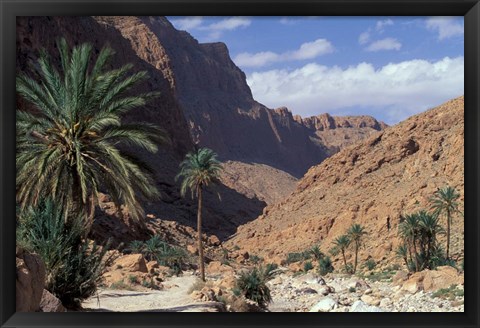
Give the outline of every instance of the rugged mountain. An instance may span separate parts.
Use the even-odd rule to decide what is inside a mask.
[[[326,113],[320,115],[305,118],[295,115],[294,119],[314,132],[318,139],[315,141],[325,146],[329,155],[332,155],[342,149],[356,142],[369,136],[373,133],[383,130],[388,127],[384,122],[378,121],[373,117],[364,115],[356,116],[332,116]]]
[[[17,71],[28,71],[29,62],[35,61],[40,48],[45,48],[54,59],[58,57],[55,40],[63,36],[71,46],[90,41],[97,53],[105,44],[109,44],[116,52],[110,68],[117,68],[127,63],[132,63],[135,70],[147,70],[150,79],[141,86],[142,90],[158,90],[162,95],[143,108],[133,111],[124,120],[145,121],[156,124],[166,130],[171,140],[171,144],[161,146],[156,155],[144,152],[138,154],[154,169],[158,188],[162,191],[162,200],[151,204],[144,204],[147,211],[151,216],[145,220],[172,220],[191,227],[196,227],[196,202],[189,197],[185,198],[180,197],[178,183],[173,180],[178,171],[178,165],[187,151],[193,149],[193,144],[183,111],[177,100],[172,84],[172,79],[167,68],[169,60],[162,45],[141,18],[132,17],[18,17],[17,22]],[[207,191],[205,198],[205,214],[204,226],[206,232],[216,234],[224,238],[234,232],[238,225],[256,217],[266,204],[256,198],[251,199],[221,184],[215,191]],[[128,215],[128,211],[124,211],[120,225],[114,215],[99,211],[94,232],[101,236],[116,235],[126,240],[139,237],[140,233],[134,229]],[[18,107],[28,106],[19,97]],[[222,196],[222,203],[217,200],[217,192]]]
[[[212,148],[225,160],[229,160],[267,164],[297,177],[302,176],[308,168],[319,163],[332,153],[332,147],[326,146],[316,136],[315,131],[294,119],[291,112],[287,108],[270,109],[255,101],[247,84],[245,75],[231,60],[226,45],[220,42],[201,44],[186,32],[178,31],[164,17],[141,17],[142,22],[150,28],[164,48],[169,60],[165,74],[172,77],[171,82],[179,102],[186,115],[194,142]]]
[[[269,205],[258,219],[239,227],[237,234],[228,242],[252,253],[270,258],[285,259],[286,253],[303,250],[319,242],[323,251],[328,251],[332,246],[332,240],[345,232],[352,223],[358,223],[364,226],[368,234],[365,240],[365,246],[361,251],[362,261],[371,255],[376,261],[390,261],[398,244],[397,233],[401,215],[427,208],[429,199],[437,189],[449,185],[461,193],[460,203],[463,207],[464,195],[464,96],[417,115],[373,135],[367,139],[344,149],[318,165],[311,168],[299,182],[296,189],[291,195],[275,205]],[[455,216],[452,237],[452,255],[463,256],[463,217]]]

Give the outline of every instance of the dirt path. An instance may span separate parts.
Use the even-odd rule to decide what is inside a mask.
[[[164,283],[165,289],[160,291],[147,291],[149,292],[106,289],[99,290],[98,298],[95,296],[85,301],[82,305],[85,311],[112,312],[217,312],[219,305],[215,302],[194,302],[188,294],[189,289],[195,282],[198,278],[192,274],[188,274],[178,277],[172,277]]]

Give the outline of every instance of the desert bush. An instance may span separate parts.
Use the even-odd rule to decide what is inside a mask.
[[[260,307],[265,308],[272,300],[268,286],[266,285],[267,281],[273,278],[273,270],[276,268],[275,265],[268,265],[264,267],[256,267],[249,271],[241,273],[239,277],[236,282],[235,288],[233,290],[234,295],[238,296],[243,295],[247,298],[257,303]]]
[[[138,240],[134,240],[129,244],[128,249],[131,253],[143,253],[145,247],[145,243],[142,241]]]
[[[364,268],[365,268],[370,271],[374,269],[376,266],[376,262],[372,259],[368,259],[364,264]]]
[[[129,282],[132,284],[137,284],[138,282],[138,281],[137,277],[133,275],[129,275],[128,278]]]
[[[249,258],[250,262],[256,265],[257,264],[258,264],[263,261],[263,258],[256,255],[251,255]]]
[[[451,285],[451,286],[447,288],[443,288],[438,290],[431,295],[432,298],[439,298],[453,300],[457,297],[461,297],[464,296],[464,290],[459,289],[458,290],[456,285]]]
[[[325,256],[321,251],[319,245],[314,245],[310,250],[310,252],[313,258],[318,261],[324,257]]]
[[[299,252],[295,252],[289,253],[287,255],[286,263],[289,264],[293,263],[307,260],[311,259],[311,254],[310,250],[306,250],[308,251]]]
[[[306,261],[308,262],[305,262],[303,267],[303,271],[306,272],[310,271],[314,267],[311,261]]]
[[[332,263],[330,257],[326,256],[322,258],[321,258],[318,263],[318,273],[323,276],[334,271],[334,268]]]
[[[102,282],[102,274],[105,268],[111,261],[113,257],[107,257],[106,253],[109,247],[109,242],[103,248],[94,243],[90,245],[82,239],[83,228],[80,224],[81,220],[69,220],[65,224],[64,211],[54,205],[51,200],[43,201],[35,208],[30,207],[20,215],[17,230],[17,236],[28,249],[38,254],[45,263],[47,275],[45,288],[61,300],[62,304],[70,309],[80,306],[81,301],[90,297],[97,291],[97,286]]]
[[[173,274],[177,275],[181,273],[183,268],[187,262],[188,258],[187,252],[183,249],[179,247],[172,246],[165,242],[162,242],[157,250],[155,254],[157,262],[161,265],[168,266],[172,270]]]
[[[155,235],[152,237],[144,243],[144,245],[142,249],[142,253],[147,261],[151,261],[154,260],[156,255],[165,243],[160,238],[158,235]]]

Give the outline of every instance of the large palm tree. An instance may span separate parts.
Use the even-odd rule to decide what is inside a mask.
[[[343,258],[345,270],[347,270],[348,269],[347,264],[345,251],[349,246],[351,242],[351,241],[347,235],[341,235],[334,240],[333,243],[336,248],[341,251]]]
[[[366,233],[363,227],[359,224],[353,224],[349,229],[347,234],[348,234],[350,240],[354,243],[355,249],[355,255],[353,273],[357,272],[356,271],[357,266],[358,262],[358,251],[361,245],[363,235],[367,234]]]
[[[456,192],[454,188],[447,186],[437,191],[432,198],[432,208],[437,216],[438,215],[445,213],[447,220],[447,239],[446,254],[446,258],[449,259],[450,241],[450,233],[452,218],[452,214],[459,211],[458,208],[459,204],[458,204],[457,200],[460,196],[460,194]]]
[[[40,51],[40,56],[30,75],[18,74],[16,80],[16,91],[34,108],[17,110],[17,153],[16,157],[17,179],[17,200],[21,208],[37,204],[41,198],[50,197],[63,207],[66,219],[82,213],[87,225],[92,223],[94,210],[99,191],[107,192],[118,207],[122,204],[126,205],[133,218],[139,219],[144,213],[137,197],[151,198],[158,196],[151,174],[140,160],[119,146],[136,146],[151,152],[157,152],[157,144],[166,140],[166,135],[162,130],[149,123],[122,123],[121,115],[133,109],[144,106],[149,99],[158,94],[153,92],[138,94],[131,92],[131,88],[147,78],[146,72],[128,73],[133,66],[128,64],[118,69],[106,70],[106,64],[115,53],[110,47],[103,47],[95,61],[91,56],[93,47],[89,44],[83,44],[70,50],[65,39],[60,39],[57,43],[60,61],[59,70],[45,50]]]
[[[188,189],[190,189],[193,198],[194,193],[198,199],[197,218],[198,247],[199,253],[199,264],[202,281],[205,281],[204,256],[202,241],[202,189],[218,179],[222,167],[216,156],[218,155],[208,148],[201,148],[187,154],[184,160],[180,164],[180,171],[176,177],[176,179],[183,178],[180,191],[183,197]]]
[[[419,220],[419,232],[422,242],[422,252],[424,256],[427,261],[424,265],[430,265],[430,261],[433,253],[436,248],[437,244],[437,235],[445,232],[439,223],[439,219],[437,215],[428,213],[425,211],[421,211],[417,213]]]

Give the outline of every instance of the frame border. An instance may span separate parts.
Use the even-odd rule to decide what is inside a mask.
[[[392,1],[376,0],[279,0],[176,0],[102,0],[98,2],[94,0],[0,0],[0,66],[1,78],[0,97],[2,104],[0,111],[1,160],[0,165],[0,236],[2,243],[0,254],[0,290],[0,327],[186,327],[193,326],[244,327],[249,326],[296,327],[300,326],[315,327],[319,326],[332,327],[479,327],[480,315],[478,302],[480,291],[477,278],[480,246],[478,218],[479,188],[478,164],[480,157],[478,142],[480,135],[479,99],[480,17],[480,5],[477,0],[396,0]],[[14,276],[15,222],[9,218],[15,217],[15,68],[16,16],[85,16],[92,15],[166,15],[266,15],[291,16],[310,15],[333,16],[465,16],[465,22],[465,87],[465,169],[469,177],[465,182],[466,200],[465,213],[470,219],[465,222],[465,258],[467,259],[465,301],[465,313],[383,313],[367,314],[330,313],[326,315],[279,313],[272,315],[261,313],[101,313],[15,313],[15,304],[13,300],[15,293]]]

